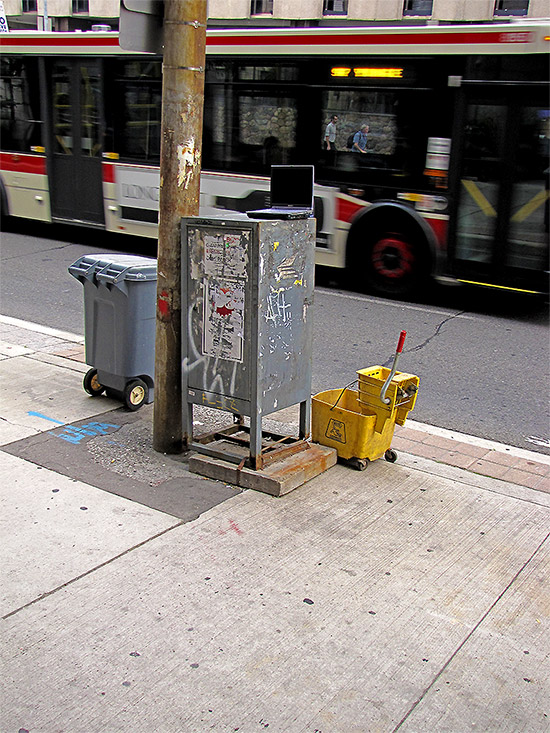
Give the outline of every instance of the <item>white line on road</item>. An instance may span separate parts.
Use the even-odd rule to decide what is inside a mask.
[[[396,308],[412,310],[444,316],[455,315],[456,318],[471,320],[476,320],[475,316],[460,313],[456,314],[452,310],[444,311],[422,306],[418,306],[407,303],[374,298],[369,296],[353,295],[320,287],[316,287],[316,291],[324,294],[349,300],[353,300]]]

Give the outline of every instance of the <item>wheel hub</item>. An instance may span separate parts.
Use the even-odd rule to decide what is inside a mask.
[[[379,240],[374,246],[372,252],[372,263],[375,270],[378,274],[384,277],[394,279],[404,278],[412,272],[414,263],[414,254],[413,249],[410,244],[403,240],[395,237],[390,236]]]
[[[95,374],[92,378],[90,384],[91,388],[95,391],[99,391],[102,387],[101,383],[99,381],[97,374]]]
[[[131,391],[129,395],[129,400],[133,405],[137,405],[141,403],[144,399],[145,395],[145,391],[141,385],[136,385]]]

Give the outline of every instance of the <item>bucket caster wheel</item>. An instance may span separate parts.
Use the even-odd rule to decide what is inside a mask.
[[[147,385],[142,379],[135,379],[128,382],[125,387],[123,393],[123,400],[126,408],[131,411],[137,411],[147,401],[149,390]]]
[[[364,471],[367,467],[369,463],[369,459],[361,459],[356,457],[349,459],[348,463],[350,467],[356,470],[360,471]]]
[[[93,397],[101,395],[105,391],[105,387],[99,382],[97,369],[93,368],[88,371],[85,375],[83,381],[83,385],[84,389],[89,395]]]
[[[391,463],[395,463],[397,460],[398,455],[396,451],[392,449],[388,449],[384,454],[385,460]]]

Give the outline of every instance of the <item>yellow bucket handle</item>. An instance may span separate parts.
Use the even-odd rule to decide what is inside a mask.
[[[334,404],[330,409],[330,410],[334,410],[337,406],[345,391],[352,386],[359,380],[355,379],[350,383],[343,388],[338,398]]]

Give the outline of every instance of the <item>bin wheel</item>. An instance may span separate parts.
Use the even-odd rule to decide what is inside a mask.
[[[385,460],[391,463],[395,463],[397,461],[398,455],[396,451],[392,449],[387,449],[384,455],[385,459]]]
[[[89,395],[94,397],[101,395],[105,391],[105,387],[99,382],[97,369],[93,368],[88,371],[85,375],[83,381],[83,385],[84,389]]]
[[[135,411],[141,408],[141,407],[147,400],[149,391],[148,387],[144,381],[140,379],[134,379],[127,383],[123,392],[123,398],[125,406],[131,411]]]
[[[349,459],[348,463],[353,469],[360,471],[364,471],[367,467],[369,463],[369,460],[365,458],[366,459],[354,458]]]

